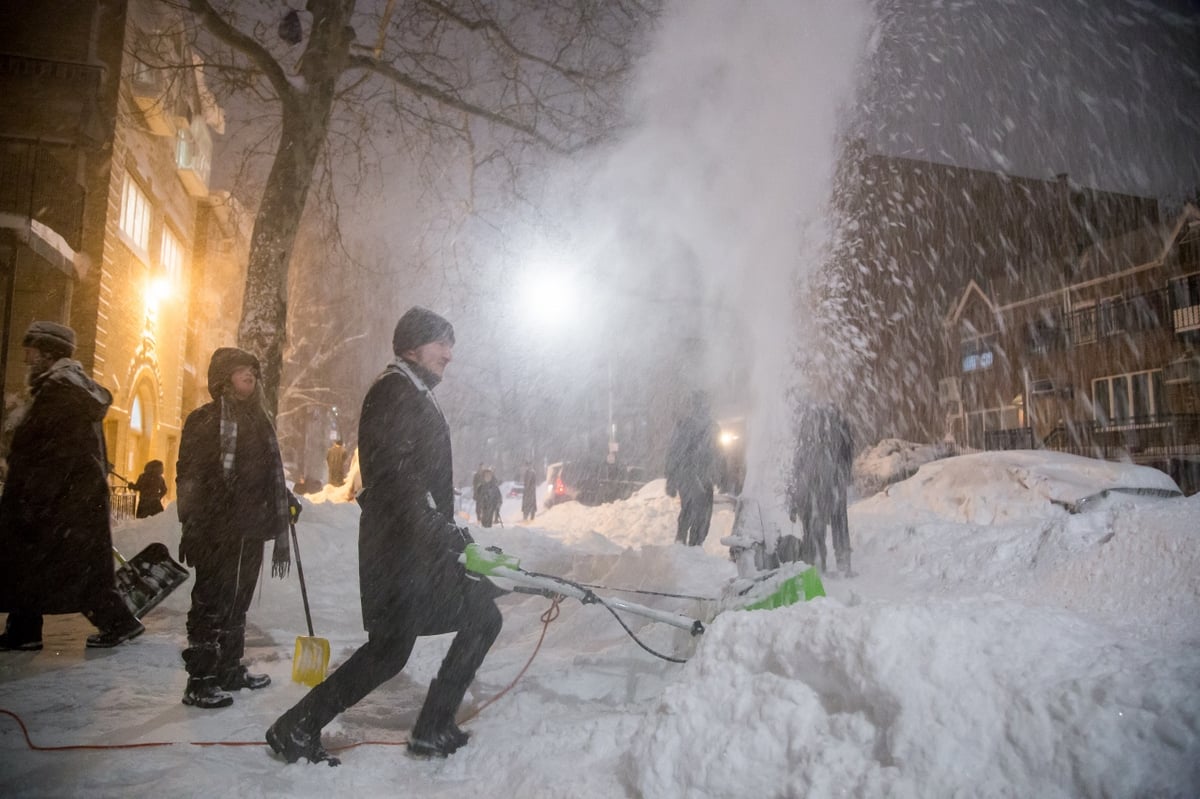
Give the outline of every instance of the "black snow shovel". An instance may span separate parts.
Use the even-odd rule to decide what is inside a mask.
[[[149,545],[131,559],[126,560],[114,545],[112,554],[119,565],[115,573],[116,586],[126,605],[135,617],[139,618],[159,604],[180,585],[188,579],[189,571],[172,559],[165,544],[156,542]]]

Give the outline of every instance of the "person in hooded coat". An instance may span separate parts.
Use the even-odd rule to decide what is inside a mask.
[[[485,467],[475,498],[477,519],[483,528],[491,528],[499,519],[499,514],[503,499],[499,484],[495,479],[494,470]]]
[[[688,411],[677,420],[669,443],[666,465],[666,492],[670,497],[680,496],[681,508],[677,523],[677,542],[692,546],[702,546],[708,534],[713,510],[715,484],[719,474],[718,427],[711,416],[707,393],[695,390],[690,399]]]
[[[266,743],[287,761],[339,763],[321,746],[320,731],[325,725],[403,669],[419,636],[456,632],[410,734],[409,751],[419,756],[447,756],[466,744],[469,736],[455,725],[455,714],[476,672],[502,627],[502,617],[494,602],[497,592],[487,581],[470,579],[457,559],[472,539],[466,529],[454,525],[454,486],[449,426],[432,392],[451,359],[455,331],[448,321],[425,308],[413,307],[400,318],[393,336],[395,359],[372,384],[363,402],[357,441],[363,486],[357,497],[362,508],[359,531],[359,570],[363,622],[369,640],[268,729]]]
[[[40,320],[30,326],[23,339],[32,403],[15,429],[8,459],[8,474],[0,504],[0,611],[9,612],[4,632],[0,637],[0,650],[41,650],[44,614],[82,613],[102,631],[87,638],[88,647],[111,647],[140,635],[145,630],[123,601],[115,588],[106,448],[101,425],[112,399],[111,393],[87,376],[79,362],[71,359],[75,346],[75,333],[70,327]]]
[[[228,706],[234,701],[229,691],[264,688],[271,683],[268,675],[250,673],[243,663],[246,617],[262,564],[265,541],[274,541],[272,575],[284,578],[290,569],[289,523],[298,517],[300,505],[287,488],[275,432],[263,403],[257,357],[243,350],[227,346],[214,351],[208,371],[208,387],[212,400],[187,416],[182,433],[177,470],[177,510],[181,525],[180,560],[196,570],[187,623],[188,646],[182,654],[188,676],[183,704],[206,709]]]
[[[130,487],[139,494],[135,517],[139,519],[149,517],[163,512],[162,498],[167,494],[167,486],[163,476],[164,464],[159,460],[152,460],[147,462],[144,471]]]

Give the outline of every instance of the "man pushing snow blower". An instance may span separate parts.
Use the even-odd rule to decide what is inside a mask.
[[[450,322],[426,309],[413,306],[398,320],[393,339],[394,360],[372,384],[363,402],[359,431],[359,455],[363,488],[357,496],[361,509],[359,543],[361,602],[368,642],[273,724],[265,735],[268,745],[290,763],[303,757],[312,762],[340,763],[321,746],[321,728],[404,668],[418,636],[456,632],[410,735],[408,750],[415,755],[446,757],[468,743],[468,735],[456,726],[455,714],[477,670],[500,631],[503,619],[493,600],[499,592],[487,582],[468,578],[457,558],[472,540],[466,529],[454,525],[454,494],[449,427],[431,391],[441,380],[456,340]]]

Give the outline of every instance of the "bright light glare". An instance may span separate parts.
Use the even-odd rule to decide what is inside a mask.
[[[719,438],[719,442],[721,446],[726,447],[730,446],[740,437],[736,434],[728,431],[721,431]]]
[[[165,277],[158,277],[150,281],[147,288],[147,299],[150,304],[157,305],[169,297],[171,293],[171,287],[169,279]]]
[[[561,266],[548,265],[532,269],[525,278],[520,295],[520,307],[527,317],[540,326],[552,331],[560,331],[566,327],[572,308],[576,303],[575,290],[569,275],[563,271]]]

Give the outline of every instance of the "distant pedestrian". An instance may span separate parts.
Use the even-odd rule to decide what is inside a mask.
[[[776,551],[782,561],[802,560],[809,563],[819,563],[822,572],[827,570],[826,529],[831,529],[833,546],[839,569],[848,576],[852,576],[847,507],[853,457],[853,440],[849,425],[840,412],[830,405],[807,408],[800,417],[791,479],[789,487],[789,516],[793,522],[800,520],[804,526],[803,537],[797,549],[793,536],[783,537]]]
[[[475,497],[476,505],[476,514],[481,526],[487,528],[492,527],[499,519],[500,508],[502,503],[502,495],[499,485],[491,468],[484,468],[478,490]]]
[[[0,642],[0,650],[41,650],[44,614],[81,613],[101,631],[87,637],[87,647],[112,647],[139,636],[145,629],[128,608],[115,588],[106,448],[101,423],[112,401],[111,393],[88,377],[80,363],[72,359],[76,338],[71,327],[40,320],[30,325],[23,339],[32,403],[14,431],[8,461],[8,474],[0,504],[0,610],[9,613]]]
[[[666,468],[666,493],[672,497],[679,496],[682,505],[677,524],[677,542],[692,546],[702,545],[708,534],[713,507],[714,486],[719,473],[718,428],[711,415],[707,394],[696,390],[691,396],[687,412],[677,420],[669,444]]]
[[[537,498],[536,494],[538,482],[537,474],[528,462],[524,466],[522,477],[523,488],[522,499],[522,510],[524,521],[530,521],[534,519],[537,508]]]
[[[283,579],[290,569],[289,522],[299,515],[300,504],[287,489],[275,431],[263,403],[258,358],[243,350],[226,346],[213,352],[208,371],[208,390],[213,400],[188,415],[182,433],[177,471],[177,509],[182,528],[179,557],[196,571],[187,620],[188,647],[182,652],[188,679],[182,703],[207,710],[232,704],[231,690],[267,688],[270,676],[251,673],[243,663],[246,618],[262,564],[265,542],[273,540],[272,575]]]
[[[162,500],[168,491],[164,476],[164,463],[160,460],[152,460],[147,462],[142,473],[130,487],[139,494],[134,518],[146,518],[163,512]]]
[[[343,442],[340,438],[335,440],[327,452],[326,457],[329,484],[336,487],[342,486],[346,478],[346,453]]]

